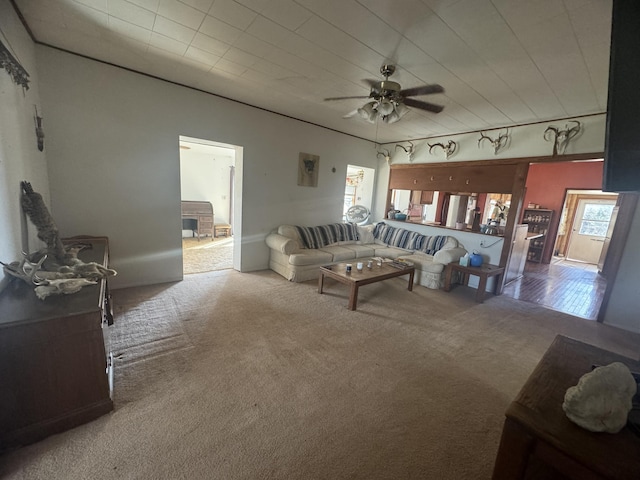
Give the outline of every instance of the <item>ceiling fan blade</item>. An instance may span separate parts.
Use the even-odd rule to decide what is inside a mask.
[[[345,97],[336,97],[324,98],[324,101],[345,100],[346,99],[365,99],[370,97],[368,96],[347,96]]]
[[[370,87],[372,87],[380,82],[380,80],[368,79],[363,79],[362,81]]]
[[[438,93],[444,93],[444,88],[437,84],[432,84],[430,85],[426,85],[400,90],[399,94],[404,97],[423,95]]]
[[[351,118],[357,115],[358,115],[358,109],[356,109],[346,114],[342,117],[344,119]]]
[[[412,107],[428,111],[435,113],[441,112],[444,108],[443,106],[421,101],[409,98],[404,98],[403,103],[407,106]]]

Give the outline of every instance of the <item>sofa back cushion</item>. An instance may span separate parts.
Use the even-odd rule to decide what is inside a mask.
[[[381,222],[374,227],[374,235],[376,242],[391,246],[413,251],[419,251],[427,254],[432,255],[444,247],[452,248],[458,245],[452,237],[446,236],[429,236],[420,234],[416,232],[394,227]],[[455,243],[457,245],[450,246],[451,243]]]
[[[303,248],[313,249],[322,247],[340,242],[354,242],[358,240],[358,232],[356,224],[346,223],[336,223],[312,227],[294,226],[302,243]]]

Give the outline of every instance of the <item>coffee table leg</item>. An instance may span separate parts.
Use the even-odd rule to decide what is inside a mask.
[[[414,279],[414,275],[415,271],[411,271],[409,275],[408,288],[409,291],[413,291],[412,290]]]
[[[324,275],[323,273],[320,273],[318,283],[318,293],[321,294],[323,293],[323,289]]]
[[[354,284],[352,284],[350,289],[349,306],[348,305],[349,310],[356,310],[357,299],[358,295],[358,285]]]

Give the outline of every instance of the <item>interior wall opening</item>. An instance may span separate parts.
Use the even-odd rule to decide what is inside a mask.
[[[238,222],[234,214],[238,201],[236,164],[237,160],[237,146],[201,139],[180,136],[179,143],[180,148],[181,196],[183,264],[183,274],[201,273],[232,268],[237,268],[234,251],[238,238]]]

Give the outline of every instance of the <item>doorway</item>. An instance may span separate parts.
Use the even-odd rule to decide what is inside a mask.
[[[343,212],[343,220],[346,220],[347,211],[352,207],[356,205],[362,206],[366,208],[369,213],[371,211],[374,189],[375,169],[371,168],[354,165],[348,165],[346,179]]]
[[[597,190],[568,189],[566,193],[554,248],[554,259],[556,263],[563,260],[591,265],[596,269],[601,259],[606,240],[610,239],[615,223],[615,215],[618,193],[607,193]]]
[[[237,201],[236,178],[237,146],[180,136],[180,155],[182,224],[183,274],[201,273],[234,268],[234,253],[237,236],[237,224],[234,213]]]

